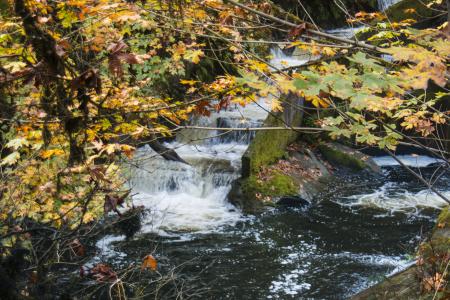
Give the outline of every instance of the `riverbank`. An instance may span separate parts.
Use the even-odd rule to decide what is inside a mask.
[[[442,287],[438,294],[443,297],[438,299],[448,299],[450,295],[450,288],[448,285],[448,264],[450,252],[450,205],[442,210],[439,216],[429,239],[419,246],[419,259],[415,264],[400,272],[390,276],[381,282],[359,293],[350,299],[355,300],[408,299],[423,299],[434,298],[434,290],[429,291],[423,295],[422,291],[426,291],[427,278],[423,276],[430,275],[430,271],[437,271],[426,266],[432,262],[426,262],[436,257],[442,258],[442,261],[437,263],[444,267],[443,272],[442,277],[437,276],[434,283]],[[434,252],[423,251],[431,248]]]

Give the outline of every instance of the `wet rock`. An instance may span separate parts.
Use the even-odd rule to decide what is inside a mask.
[[[274,163],[287,154],[286,150],[287,146],[296,140],[299,136],[298,132],[291,130],[272,130],[270,131],[259,131],[242,157],[242,177],[245,178],[257,173],[261,167]],[[295,127],[301,125],[303,118],[303,111],[295,108],[303,106],[304,102],[303,98],[291,94],[284,96],[284,101],[287,103],[291,103],[292,105],[286,107],[283,113],[270,113],[264,123],[263,127],[281,127],[290,126]]]
[[[369,170],[375,173],[381,173],[381,169],[374,161],[370,156],[366,155],[359,151],[355,149],[336,143],[323,143],[318,146],[320,151],[324,158],[328,161],[334,166],[339,167],[343,167],[351,169],[356,171]]]
[[[310,205],[311,204],[310,201],[307,200],[299,196],[286,196],[288,197],[283,197],[279,199],[276,203],[279,206],[297,208],[302,208]]]
[[[426,5],[433,1],[429,0],[403,0],[391,6],[385,11],[390,21],[398,22],[404,20],[409,19],[413,19],[419,21],[419,22],[437,15],[439,13],[434,10],[427,8]]]
[[[142,225],[141,222],[141,218],[143,213],[143,209],[141,207],[137,207],[129,210],[122,214],[122,215],[119,220],[116,224],[117,228],[128,238],[132,237],[135,234],[140,230]]]

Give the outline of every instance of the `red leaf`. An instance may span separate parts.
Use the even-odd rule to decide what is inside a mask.
[[[99,263],[90,270],[89,274],[95,279],[100,282],[112,281],[117,279],[117,274],[113,271],[111,267],[105,264]]]
[[[72,250],[76,256],[85,256],[85,249],[84,247],[78,239],[74,239],[70,244],[70,246]]]
[[[288,34],[288,38],[292,40],[297,38],[304,33],[307,29],[307,24],[305,23],[303,23],[299,25],[291,30],[290,31]]]

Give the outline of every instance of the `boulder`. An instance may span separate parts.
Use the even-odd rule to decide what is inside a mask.
[[[279,199],[276,203],[277,206],[287,207],[298,208],[303,208],[308,206],[312,203],[311,202],[299,196],[287,196]]]
[[[359,151],[341,144],[335,143],[321,143],[318,147],[321,153],[326,160],[336,167],[344,167],[356,171],[368,170],[378,174],[381,173],[381,169],[374,161],[370,156],[366,155]]]
[[[259,172],[252,173],[250,176],[236,180],[233,184],[230,192],[228,198],[232,203],[238,206],[245,212],[254,212],[260,210],[265,206],[274,206],[280,204],[294,203],[293,199],[298,199],[297,204],[302,206],[307,203],[311,203],[316,195],[325,189],[330,178],[330,174],[324,162],[317,158],[313,151],[305,147],[302,149],[286,151],[285,156],[274,163],[262,166]]]
[[[426,5],[432,1],[430,0],[403,0],[391,6],[385,11],[390,21],[397,22],[408,19],[413,19],[418,21],[422,21],[426,19],[437,15],[438,13],[436,11],[429,8]]]

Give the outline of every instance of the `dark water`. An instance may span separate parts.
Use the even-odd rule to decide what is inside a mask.
[[[316,200],[315,204],[305,208],[275,208],[255,216],[248,216],[234,226],[222,228],[219,232],[206,234],[190,234],[174,233],[174,237],[158,237],[150,234],[138,235],[130,240],[114,243],[112,247],[119,255],[106,255],[109,262],[119,268],[133,262],[139,263],[141,258],[157,247],[154,253],[160,264],[161,274],[177,266],[175,279],[199,293],[191,292],[192,298],[209,299],[344,299],[381,280],[387,275],[408,265],[419,242],[432,228],[437,209],[417,206],[404,208],[380,207],[368,205],[348,205],[355,202],[351,195],[367,195],[379,190],[383,197],[391,200],[399,198],[405,193],[413,195],[424,188],[410,176],[396,167],[387,170],[384,176],[375,179],[362,176],[349,176],[342,178]],[[450,190],[448,172],[435,183],[442,190]],[[431,176],[433,169],[421,171]]]

